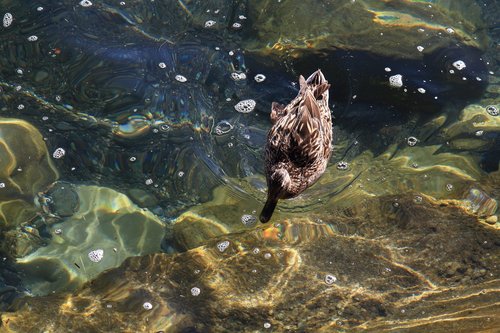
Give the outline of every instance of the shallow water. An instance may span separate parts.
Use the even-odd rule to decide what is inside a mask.
[[[342,331],[465,332],[500,330],[499,282],[500,108],[498,69],[498,4],[494,1],[297,1],[75,1],[2,1],[0,40],[0,222],[1,239],[0,302],[2,332],[328,332]],[[264,225],[256,220],[267,193],[262,160],[272,101],[286,103],[296,95],[298,76],[311,73],[320,67],[329,81],[334,131],[333,155],[320,181],[295,199],[280,202],[271,222]]]

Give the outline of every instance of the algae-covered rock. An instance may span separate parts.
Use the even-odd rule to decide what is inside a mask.
[[[107,271],[76,293],[27,298],[19,301],[14,308],[17,312],[2,314],[2,321],[6,332],[27,332],[33,330],[79,331],[166,332],[259,332],[270,326],[274,332],[306,331],[327,332],[334,330],[369,331],[394,330],[403,331],[428,330],[435,327],[456,332],[468,332],[478,327],[488,330],[498,326],[498,266],[494,263],[500,252],[497,242],[499,231],[478,222],[476,218],[453,206],[444,206],[424,200],[417,204],[409,197],[399,198],[400,206],[393,207],[394,196],[362,202],[347,209],[326,208],[323,218],[327,223],[295,218],[248,232],[231,234],[209,241],[205,245],[177,255],[156,254],[128,259],[118,268]]]
[[[416,46],[421,46],[426,53],[456,43],[482,48],[486,47],[486,35],[476,28],[481,25],[481,9],[475,1],[405,1],[401,0],[391,1],[365,0],[350,1],[338,0],[329,1],[301,0],[278,1],[260,0],[253,2],[249,9],[249,16],[252,22],[252,27],[257,37],[247,45],[249,49],[266,49],[272,53],[279,53],[312,49],[338,49],[358,51],[366,51],[391,57],[418,58],[422,56]]]
[[[74,193],[78,199],[78,209],[70,215],[47,227],[52,237],[45,246],[39,248],[34,252],[17,260],[17,268],[24,273],[26,286],[34,294],[45,294],[49,290],[70,290],[83,283],[94,278],[100,273],[107,269],[119,266],[127,257],[146,254],[159,251],[162,240],[166,232],[166,227],[164,222],[147,210],[139,208],[125,195],[108,188],[94,186],[74,185]],[[52,193],[50,204],[60,212],[69,212],[75,208],[75,202],[67,199],[72,195],[60,196],[54,196],[54,192],[72,188],[71,184],[64,183],[52,186],[48,193]],[[54,269],[62,273],[56,276],[52,273]],[[47,271],[47,266],[53,268]]]
[[[28,220],[34,216],[36,210],[33,205],[33,201],[36,194],[57,179],[58,174],[53,164],[42,136],[35,127],[23,120],[15,119],[0,118],[0,228],[14,227]]]

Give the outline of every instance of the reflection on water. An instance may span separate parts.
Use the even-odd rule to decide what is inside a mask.
[[[500,157],[500,116],[496,20],[499,12],[495,2],[459,1],[332,1],[319,4],[315,1],[58,1],[3,1],[0,50],[0,221],[2,264],[0,272],[0,297],[2,332],[208,332],[271,331],[281,332],[384,331],[467,331],[500,329],[498,313]],[[271,225],[261,225],[256,219],[266,195],[262,153],[265,144],[271,101],[285,103],[297,94],[297,75],[311,73],[320,67],[331,84],[334,122],[333,156],[323,178],[297,198],[279,204]]]

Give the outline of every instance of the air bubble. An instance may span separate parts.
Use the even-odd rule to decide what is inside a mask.
[[[239,102],[234,106],[235,110],[241,113],[248,113],[254,110],[256,103],[253,99],[246,99],[248,100],[243,100]]]
[[[37,6],[37,11],[40,12],[44,10],[44,7],[40,6],[38,8]]]
[[[490,105],[486,107],[486,109],[487,113],[491,115],[492,116],[497,116],[499,115],[499,111],[497,107],[493,105]]]
[[[19,104],[17,107],[18,110],[22,110],[26,107],[22,104]]]
[[[217,244],[217,247],[220,252],[223,252],[229,247],[230,243],[229,241],[222,241]]]
[[[266,78],[266,76],[262,74],[257,74],[256,76],[255,74],[254,80],[259,83],[264,81]]]
[[[403,86],[402,75],[398,74],[392,76],[390,76],[389,79],[390,86],[398,88]]]
[[[243,15],[239,15],[238,17],[240,20],[244,20],[248,18],[247,17]]]
[[[193,296],[197,296],[200,295],[201,291],[200,288],[196,287],[194,287],[191,289],[191,293]]]
[[[337,280],[337,279],[334,275],[328,274],[326,275],[324,280],[326,284],[330,285],[336,282]]]
[[[159,67],[163,69],[166,68],[166,64],[164,62],[160,62],[158,65]]]
[[[181,179],[183,177],[185,173],[183,171],[179,171],[178,174],[178,175]]]
[[[88,7],[92,6],[92,2],[88,0],[82,0],[81,2],[80,0],[80,5],[83,7]]]
[[[418,141],[419,140],[415,137],[411,136],[412,137],[408,137],[407,142],[408,146],[412,147],[416,145]]]
[[[453,34],[455,32],[454,29],[450,28],[446,28],[446,32],[450,34]]]
[[[13,15],[10,13],[5,13],[3,19],[3,25],[6,29],[8,27],[12,24],[13,20]]]
[[[383,69],[387,72],[391,72],[391,68],[387,67],[386,67]]]
[[[39,38],[35,35],[31,35],[33,36],[29,36],[27,39],[28,41],[33,42],[37,41],[38,39]]]
[[[417,91],[422,94],[423,94],[427,91],[423,88],[418,88]]]
[[[66,153],[64,149],[62,148],[57,148],[53,153],[53,158],[58,159],[62,158],[65,154]]]
[[[207,20],[209,21],[206,21],[204,26],[206,27],[204,28],[209,28],[215,25],[216,23],[216,21],[212,20]]]
[[[257,219],[255,216],[249,214],[245,214],[241,216],[241,221],[246,227],[252,226],[256,223]]]
[[[453,185],[451,184],[446,184],[446,189],[449,193],[450,192],[453,190]]]
[[[19,69],[16,70],[16,73],[20,75],[23,75],[23,70],[19,68]]]
[[[234,81],[238,81],[245,80],[246,78],[246,74],[244,73],[239,73],[233,72],[232,74],[231,72],[231,77]]]
[[[88,256],[91,261],[96,263],[100,262],[103,258],[104,251],[101,249],[97,249],[88,253]]]
[[[177,75],[176,74],[175,79],[178,81],[183,83],[187,81],[187,78],[181,75]]]
[[[340,170],[347,170],[349,166],[349,164],[348,163],[344,161],[341,161],[337,163],[337,169]]]
[[[418,203],[422,203],[423,199],[422,196],[417,195],[417,196],[414,197],[414,202],[418,204]]]
[[[258,248],[254,248],[252,251],[253,254],[259,254],[260,253],[260,249]]]
[[[234,22],[232,26],[234,29],[238,29],[242,27],[242,25],[240,23],[236,22],[235,23]]]
[[[458,60],[452,63],[453,67],[454,67],[459,70],[463,70],[461,69],[466,68],[466,64],[462,60]]]
[[[224,135],[228,133],[233,129],[233,125],[227,121],[225,120],[223,120],[218,123],[217,124],[214,129],[215,134],[221,136],[219,135]]]
[[[417,50],[420,52],[423,52],[424,48],[423,46],[417,46]]]
[[[475,135],[478,136],[478,137],[483,135],[484,133],[484,131],[483,130],[479,130],[475,132]]]
[[[5,188],[6,184],[5,186],[5,183],[1,182],[0,184],[0,188]]]
[[[271,253],[265,253],[264,256],[265,259],[271,259],[272,256]]]
[[[146,310],[150,310],[154,307],[153,306],[150,302],[146,302],[143,304],[143,308]]]
[[[271,328],[271,324],[268,322],[267,322],[263,324],[263,327],[267,329]]]
[[[149,185],[153,184],[153,180],[151,179],[146,179],[145,182],[146,185]]]

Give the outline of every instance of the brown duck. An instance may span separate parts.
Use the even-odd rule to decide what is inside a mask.
[[[329,85],[321,71],[317,70],[306,81],[302,75],[299,79],[300,90],[297,96],[286,107],[275,102],[272,104],[271,119],[273,125],[268,134],[265,152],[265,168],[268,190],[266,203],[260,215],[260,220],[263,224],[269,221],[273,213],[279,199],[288,199],[298,195],[317,181],[324,172],[331,154],[332,129],[331,112],[328,105],[329,101]]]

